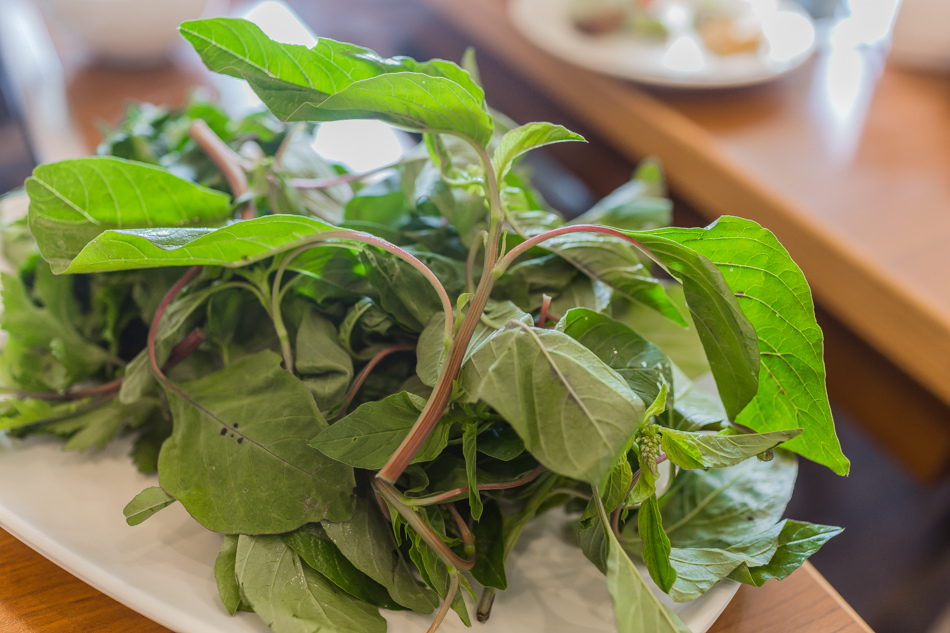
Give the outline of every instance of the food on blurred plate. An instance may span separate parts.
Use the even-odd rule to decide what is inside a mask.
[[[763,11],[774,10],[774,0],[574,0],[570,17],[577,29],[589,35],[599,36],[611,34],[626,35],[646,40],[662,41],[673,35],[696,37],[709,52],[722,56],[757,52],[763,40],[761,17]]]

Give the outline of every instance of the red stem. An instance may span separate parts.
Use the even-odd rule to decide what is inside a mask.
[[[637,240],[618,230],[607,227],[595,225],[571,225],[557,228],[532,237],[514,247],[499,260],[496,271],[504,271],[520,256],[532,248],[549,239],[565,234],[582,232],[587,233],[597,233],[604,234],[621,239],[635,246],[647,254],[651,252]]]
[[[538,322],[538,328],[545,328],[548,317],[548,313],[552,298],[546,294],[542,294],[542,303],[539,315]]]
[[[401,344],[388,347],[382,350],[372,357],[357,375],[350,387],[343,406],[337,418],[344,417],[357,392],[372,370],[387,356],[395,352],[402,351],[412,350],[416,348],[416,343]]]
[[[193,266],[171,287],[162,300],[155,314],[149,329],[147,341],[147,348],[150,364],[153,372],[159,381],[165,384],[169,384],[165,374],[157,363],[155,346],[157,335],[158,327],[163,316],[168,307],[175,298],[187,284],[195,278],[202,270],[202,266]]]
[[[430,496],[417,498],[409,500],[413,506],[425,506],[438,504],[453,498],[468,495],[471,487],[462,487]],[[544,470],[544,466],[540,465],[537,468],[527,475],[511,482],[492,483],[482,484],[476,487],[477,491],[498,490],[503,490],[518,487],[529,483],[538,477]]]
[[[220,138],[211,129],[206,122],[200,119],[195,119],[189,127],[189,134],[192,138],[221,172],[228,184],[234,198],[239,198],[247,192],[248,188],[247,176],[240,165],[240,157]],[[251,219],[255,217],[256,212],[253,200],[249,200],[241,206],[241,219]]]

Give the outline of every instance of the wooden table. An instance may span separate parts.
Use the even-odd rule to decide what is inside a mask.
[[[169,633],[168,629],[149,620],[92,588],[34,552],[4,531],[0,530],[0,617],[0,630],[4,633],[126,633]],[[871,631],[815,569],[807,564],[781,583],[771,581],[761,588],[742,587],[709,633],[867,633]],[[472,630],[477,633],[477,623]]]
[[[885,66],[886,46],[863,42],[860,28],[848,23],[802,68],[773,83],[757,87],[707,92],[647,89],[583,69],[545,53],[519,35],[506,16],[507,0],[416,0],[430,9],[441,25],[419,30],[428,49],[454,55],[473,44],[488,68],[483,74],[489,98],[502,109],[516,110],[519,117],[566,116],[586,134],[632,163],[651,155],[661,159],[673,190],[707,221],[728,213],[756,220],[776,234],[805,272],[820,308],[819,318],[825,330],[830,392],[837,400],[911,472],[926,482],[934,479],[950,465],[950,285],[945,246],[950,240],[950,86],[946,77],[918,75]],[[897,420],[913,433],[893,433]],[[868,10],[887,3],[868,3]]]
[[[167,629],[137,614],[62,570],[0,529],[0,630],[4,633],[126,633],[160,633]],[[855,633],[871,631],[861,619],[809,563],[781,583],[771,581],[758,590],[744,585],[710,632],[717,633],[788,633],[806,631],[810,633]],[[187,57],[175,64],[146,73],[84,67],[81,58],[69,58],[65,64],[64,86],[70,111],[79,127],[79,137],[90,148],[99,140],[99,121],[115,122],[127,99],[141,99],[178,104],[182,102],[190,86],[208,80]],[[482,0],[487,10],[498,11],[502,5]],[[444,2],[440,4],[445,11],[450,3]]]

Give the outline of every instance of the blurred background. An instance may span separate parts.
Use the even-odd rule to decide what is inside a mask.
[[[950,633],[950,275],[945,254],[950,233],[950,1],[941,0],[802,0],[794,7],[781,5],[808,26],[808,36],[782,57],[769,29],[733,32],[722,45],[692,38],[688,54],[669,54],[681,31],[660,0],[638,3],[662,38],[638,41],[627,18],[609,18],[626,0],[550,1],[563,18],[560,23],[516,0],[288,0],[287,4],[313,34],[371,47],[383,54],[459,59],[467,46],[474,46],[490,104],[519,121],[550,120],[582,133],[590,144],[531,155],[531,167],[550,202],[569,214],[579,213],[628,179],[638,160],[657,156],[668,174],[677,225],[703,226],[723,213],[749,217],[774,230],[813,284],[819,321],[825,331],[829,389],[844,451],[852,461],[851,476],[843,478],[805,462],[788,516],[847,528],[811,560],[825,577],[877,633]],[[179,21],[201,15],[256,11],[294,39],[307,34],[279,5],[224,1],[0,0],[0,193],[20,185],[36,162],[89,154],[101,138],[103,126],[116,123],[130,99],[181,105],[194,86],[221,93],[225,102],[239,108],[248,97],[232,84],[210,78],[174,32]],[[738,25],[750,15],[724,11]],[[590,24],[607,12],[607,26]],[[792,38],[792,29],[782,26],[778,36]],[[689,19],[686,28],[700,31],[698,20]],[[735,5],[706,2],[706,9]]]

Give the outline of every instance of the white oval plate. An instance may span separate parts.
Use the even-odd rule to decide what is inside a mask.
[[[766,82],[793,70],[807,60],[815,47],[815,29],[810,17],[795,4],[782,4],[776,12],[763,19],[763,42],[757,52],[729,55],[717,55],[705,49],[696,33],[688,24],[678,29],[672,29],[669,37],[660,42],[623,34],[589,36],[576,29],[571,19],[571,8],[575,0],[510,0],[509,15],[514,27],[538,47],[571,63],[602,73],[651,85],[687,88],[718,88],[742,86]]]
[[[127,457],[131,446],[128,440],[115,442],[96,455],[63,452],[61,442],[47,438],[10,440],[0,434],[0,526],[82,580],[147,617],[179,633],[266,633],[270,631],[256,615],[243,613],[231,618],[220,603],[213,575],[213,565],[222,537],[201,527],[176,503],[140,525],[130,528],[125,522],[121,509],[139,491],[156,483],[156,477],[138,474]],[[526,529],[509,564],[509,590],[499,593],[490,622],[467,630],[455,615],[450,615],[440,631],[451,633],[470,631],[489,633],[579,633],[616,631],[611,603],[604,578],[565,537],[563,515],[553,514]],[[731,600],[739,585],[727,579],[693,602],[676,604],[662,596],[694,633],[705,633]],[[426,630],[430,618],[404,612],[385,612],[392,633],[412,633]]]

